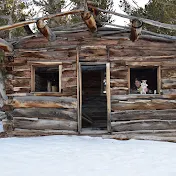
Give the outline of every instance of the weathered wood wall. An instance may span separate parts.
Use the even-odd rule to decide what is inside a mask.
[[[36,37],[20,40],[15,46],[15,54],[13,63],[6,61],[6,67],[8,71],[6,82],[6,89],[9,96],[13,98],[12,105],[15,110],[11,113],[14,117],[14,128],[21,132],[21,128],[39,130],[47,129],[50,130],[70,130],[77,131],[77,102],[76,97],[77,85],[76,81],[77,77],[76,72],[76,48],[79,47],[79,62],[104,63],[110,62],[111,68],[111,87],[112,123],[112,132],[148,130],[155,130],[174,129],[174,125],[176,104],[176,43],[169,43],[140,40],[134,43],[127,40],[119,40],[104,38],[97,38],[93,37],[87,32],[81,32],[72,34],[60,34],[55,42],[48,42],[44,37]],[[50,93],[45,94],[39,93],[31,93],[31,69],[30,65],[32,61],[62,62],[62,93]],[[164,95],[129,95],[128,76],[128,69],[129,65],[133,66],[152,65],[159,65],[161,69],[161,88]],[[75,105],[71,107],[69,106],[65,107],[61,106],[55,102],[55,96],[58,101],[62,98],[64,105],[68,105],[67,98],[71,99]],[[50,107],[45,115],[39,114],[37,116],[36,112],[43,112],[45,107]],[[31,99],[29,104],[26,96],[33,97],[35,101]],[[50,112],[52,115],[50,108],[56,114],[49,117]],[[48,96],[52,97],[48,103]],[[71,115],[65,114],[68,111]],[[23,97],[15,99],[19,96]],[[28,116],[29,111],[31,115]]]
[[[175,45],[171,46],[168,44],[147,42],[144,44],[136,41],[136,46],[130,47],[131,46],[121,48],[123,46],[111,48],[108,50],[110,51],[109,56],[111,64],[111,108],[112,106],[111,122],[112,132],[118,134],[122,132],[129,133],[139,133],[143,131],[144,133],[151,132],[152,134],[152,130],[159,131],[162,133],[161,130],[171,130],[175,129],[174,122],[175,124],[176,110],[176,66]],[[129,90],[128,69],[131,65],[132,67],[137,66],[159,66],[160,70],[161,80],[159,80],[159,84],[161,84],[162,95],[130,95]]]
[[[6,81],[6,87],[7,93],[10,99],[12,99],[9,104],[11,105],[14,110],[10,113],[13,117],[13,123],[14,131],[20,134],[24,132],[29,134],[29,130],[34,134],[46,134],[48,130],[48,134],[57,134],[76,133],[78,124],[77,119],[77,115],[76,82],[77,77],[76,74],[76,47],[74,46],[69,47],[67,42],[63,47],[61,43],[65,41],[63,40],[62,42],[59,40],[51,46],[46,39],[42,38],[34,38],[23,42],[16,47],[14,58],[14,61],[7,64],[8,73]],[[31,63],[36,62],[47,62],[52,63],[61,62],[62,68],[61,86],[62,92],[44,92],[31,92]],[[46,48],[43,48],[45,44]]]

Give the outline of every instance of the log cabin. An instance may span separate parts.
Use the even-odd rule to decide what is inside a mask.
[[[9,135],[16,136],[55,135],[59,134],[74,135],[110,135],[112,138],[123,139],[131,138],[148,139],[147,136],[153,139],[159,140],[165,137],[169,140],[176,136],[176,37],[148,32],[142,29],[142,34],[137,41],[133,42],[129,39],[131,29],[127,27],[105,26],[98,28],[96,32],[92,33],[87,27],[89,23],[87,21],[85,24],[81,23],[78,27],[73,26],[65,27],[49,30],[43,30],[45,26],[39,31],[49,31],[49,34],[35,34],[17,39],[16,41],[10,41],[8,46],[5,47],[4,62],[1,63],[1,70],[5,70],[6,74],[5,81],[5,92],[7,97],[1,109],[6,113],[7,118],[3,120],[4,129]],[[133,89],[136,78],[142,80],[146,80],[151,93],[143,94],[133,93]],[[2,30],[7,29],[5,26]],[[34,20],[31,22],[39,22]]]

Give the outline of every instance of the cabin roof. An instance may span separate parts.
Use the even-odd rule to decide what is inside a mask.
[[[132,29],[139,28],[132,25],[128,26],[121,26],[118,24],[102,23],[102,27],[98,28],[96,24],[94,17],[89,11],[87,11],[88,7],[93,8],[97,10],[102,13],[105,13],[118,16],[132,20],[137,20],[150,25],[158,27],[172,30],[176,30],[176,25],[163,23],[156,21],[128,15],[121,14],[113,11],[108,11],[99,8],[95,5],[88,2],[90,1],[85,1],[83,8],[77,9],[71,11],[48,15],[40,18],[36,18],[29,20],[9,25],[0,26],[0,31],[12,29],[22,27],[24,27],[35,22],[37,26],[40,33],[36,33],[32,35],[13,39],[13,40],[6,41],[5,39],[0,39],[0,48],[6,52],[12,52],[20,42],[25,40],[37,38],[41,38],[41,33],[50,43],[60,38],[62,39],[68,40],[69,37],[74,37],[75,33],[80,33],[81,37],[76,40],[84,40],[85,35],[84,37],[83,33],[87,35],[86,37],[95,38],[107,39],[114,40],[130,40],[129,34],[132,33]],[[52,29],[47,26],[44,21],[52,18],[59,17],[66,15],[71,15],[74,14],[78,14],[82,16],[83,22],[71,25],[61,26]],[[142,29],[140,25],[141,30],[141,34],[139,38],[141,40],[146,40],[158,42],[172,43],[176,43],[176,36],[172,36],[168,35],[160,34],[145,30]],[[92,15],[91,22],[90,24],[84,17],[85,13],[86,14]],[[136,39],[140,33],[138,33],[136,29]],[[95,26],[90,26],[93,24]]]

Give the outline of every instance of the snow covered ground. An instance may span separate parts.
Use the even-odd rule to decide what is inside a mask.
[[[48,137],[18,138],[0,138],[0,175],[3,176],[158,176],[176,176],[176,144],[171,143],[148,141],[138,141],[134,140],[124,141],[119,141],[106,139],[106,140],[99,138],[72,136],[52,136]]]

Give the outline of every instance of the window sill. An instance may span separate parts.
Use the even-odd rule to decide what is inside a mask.
[[[35,96],[59,96],[63,93],[59,92],[33,92],[29,93]]]

